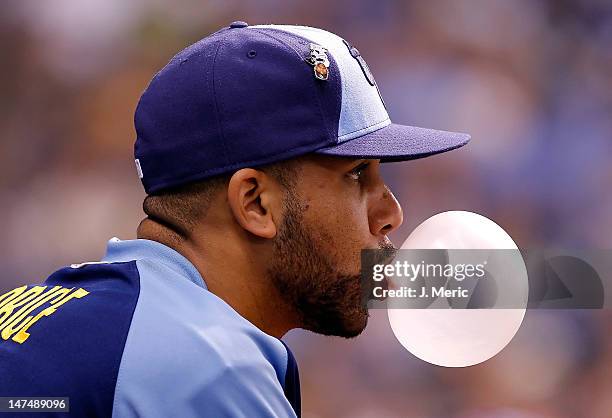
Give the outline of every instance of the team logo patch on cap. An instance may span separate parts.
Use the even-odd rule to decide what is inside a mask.
[[[306,59],[309,64],[313,66],[314,70],[314,74],[317,79],[322,80],[327,80],[329,76],[329,67],[330,63],[327,54],[327,49],[319,45],[310,43],[310,56]]]

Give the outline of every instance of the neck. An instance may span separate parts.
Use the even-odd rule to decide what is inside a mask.
[[[265,333],[280,338],[290,330],[299,327],[300,322],[299,317],[293,306],[285,302],[282,296],[267,276],[265,249],[256,250],[256,246],[251,243],[232,243],[232,238],[219,234],[215,234],[212,230],[206,234],[206,239],[187,239],[178,237],[164,226],[149,219],[144,219],[138,228],[137,238],[157,241],[177,251],[191,262],[203,278],[207,286],[208,290],[226,302],[239,314]]]

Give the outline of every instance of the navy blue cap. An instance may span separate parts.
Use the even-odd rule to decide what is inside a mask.
[[[227,28],[222,29],[179,52],[167,65],[156,74],[140,98],[135,115],[136,132],[135,155],[138,172],[147,193],[152,194],[166,189],[244,168],[268,164],[312,152],[330,155],[359,158],[378,158],[385,162],[420,158],[457,148],[467,143],[470,137],[466,134],[419,128],[391,123],[379,90],[367,65],[356,48],[336,35],[317,28],[283,25],[264,25],[250,26],[244,22],[234,22]]]

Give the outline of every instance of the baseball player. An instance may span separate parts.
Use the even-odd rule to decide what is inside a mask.
[[[110,239],[105,257],[98,262],[71,265],[54,273],[42,284],[22,286],[0,296],[0,397],[59,397],[68,398],[71,417],[300,417],[299,371],[292,353],[280,338],[290,329],[301,328],[328,335],[355,337],[365,328],[369,314],[360,297],[360,249],[393,248],[387,236],[402,223],[402,209],[380,175],[380,163],[420,158],[460,147],[468,142],[469,135],[392,124],[373,76],[358,50],[339,36],[317,28],[235,22],[179,52],[154,77],[140,98],[135,114],[137,171],[147,194],[143,207],[147,216],[138,227],[136,240]],[[67,416],[62,413],[38,411],[31,416]]]

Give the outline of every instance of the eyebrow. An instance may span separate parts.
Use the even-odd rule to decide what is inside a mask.
[[[368,161],[366,160],[368,159],[351,159],[346,162],[346,164],[342,166],[342,171],[344,171],[348,169],[352,170]]]

